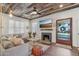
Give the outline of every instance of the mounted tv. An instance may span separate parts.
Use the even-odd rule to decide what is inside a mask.
[[[39,24],[40,28],[52,28],[52,20],[50,19],[47,19],[39,21]]]

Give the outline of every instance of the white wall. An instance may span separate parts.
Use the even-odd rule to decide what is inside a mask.
[[[53,23],[52,24],[54,26],[52,31],[52,42],[56,42],[56,20],[58,20],[58,19],[65,19],[65,18],[69,18],[72,17],[72,25],[73,27],[72,28],[73,35],[72,36],[73,39],[72,39],[73,40],[72,43],[73,43],[73,46],[76,46],[76,47],[79,46],[79,37],[78,36],[79,36],[78,34],[79,31],[78,31],[78,20],[79,20],[79,7],[74,9],[71,9],[71,10],[66,10],[66,11],[58,12],[58,13],[55,13],[48,16],[45,16],[46,17],[38,18],[38,19],[35,19],[31,21],[33,23],[33,22],[37,22],[38,23],[39,20],[41,19],[48,19],[48,18],[51,18],[53,20]],[[39,26],[37,26],[37,32],[39,35],[41,37],[39,33],[41,33],[41,31],[40,31]],[[53,24],[54,24],[54,25]]]
[[[2,32],[2,17],[0,12],[0,36]]]
[[[21,20],[26,22],[26,24],[28,27],[31,27],[29,26],[30,23],[29,23],[29,20],[28,19],[20,18],[20,17],[16,17],[14,16],[12,18],[8,14],[0,14],[0,34],[3,35],[7,34],[7,31],[8,31],[8,20],[19,20],[19,21]],[[30,28],[29,28],[28,29],[26,28],[26,31],[29,32]],[[1,18],[1,17],[3,17]],[[1,30],[2,30],[2,31]],[[2,32],[2,33],[1,33]]]

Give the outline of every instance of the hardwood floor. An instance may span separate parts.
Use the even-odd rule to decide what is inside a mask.
[[[42,55],[45,56],[78,56],[78,52],[72,49],[64,48],[54,45],[51,45],[49,49]]]

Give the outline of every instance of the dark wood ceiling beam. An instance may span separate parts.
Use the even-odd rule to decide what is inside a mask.
[[[26,19],[31,20],[33,20],[26,17],[18,16],[16,15],[12,15],[14,16]]]
[[[33,3],[26,8],[29,8],[31,7],[36,4]]]
[[[8,13],[10,10],[11,8],[12,10],[13,5],[11,2],[10,5],[9,3],[5,11],[2,12]]]

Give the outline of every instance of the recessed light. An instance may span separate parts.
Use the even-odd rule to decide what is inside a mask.
[[[59,7],[62,8],[63,6],[63,4],[60,4]]]

